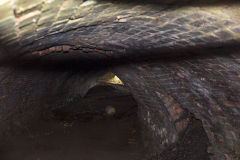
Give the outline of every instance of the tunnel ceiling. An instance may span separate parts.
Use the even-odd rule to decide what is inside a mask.
[[[18,54],[24,57],[29,57],[44,56],[44,58],[54,55],[57,57],[77,56],[88,59],[97,58],[119,57],[133,54],[141,54],[136,52],[138,52],[168,49],[183,49],[187,48],[221,46],[224,44],[238,44],[240,40],[240,4],[235,2],[214,1],[212,4],[207,1],[176,1],[137,1],[111,1],[89,0],[85,1],[77,0],[35,0],[31,1],[23,0],[2,0],[0,6],[0,40],[3,47],[9,51],[3,51],[2,56],[15,56]],[[18,51],[10,53],[9,49],[15,49]]]

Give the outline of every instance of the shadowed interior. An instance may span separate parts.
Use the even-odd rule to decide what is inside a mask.
[[[143,153],[146,158],[160,160],[169,159],[190,159],[238,160],[240,147],[240,55],[240,6],[239,1],[215,0],[208,1],[202,0],[158,0],[144,1],[92,0],[83,1],[79,0],[2,0],[0,4],[0,126],[1,139],[14,134],[26,136],[21,132],[27,132],[29,128],[39,126],[39,132],[46,127],[58,129],[65,132],[64,125],[65,121],[75,121],[74,117],[79,120],[84,119],[92,127],[76,125],[84,130],[82,137],[88,134],[88,129],[96,128],[95,132],[99,132],[99,138],[109,139],[110,135],[120,136],[118,146],[125,142],[124,152],[119,153],[119,157],[127,155],[136,151],[136,158]],[[104,112],[108,101],[112,102],[114,107],[124,109],[131,106],[137,109],[134,120],[123,121],[118,110],[112,118],[98,114]],[[140,148],[127,149],[130,145],[127,137],[135,119],[138,127]],[[108,136],[101,136],[101,128],[109,129]],[[93,117],[106,117],[96,122],[101,124],[96,125]],[[64,137],[64,134],[57,133],[56,137]],[[80,134],[76,127],[73,134]],[[116,130],[112,128],[116,126],[119,121],[119,126]],[[108,112],[115,113],[113,108]],[[50,123],[47,121],[54,121],[54,125]],[[31,143],[27,148],[33,148]],[[40,125],[40,120],[45,122]]]

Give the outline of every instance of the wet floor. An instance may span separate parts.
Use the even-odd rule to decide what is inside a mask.
[[[2,143],[0,160],[19,160],[17,159],[26,160],[141,160],[141,148],[138,143],[137,132],[134,122],[129,123],[129,121],[121,120],[106,120],[101,120],[86,122],[61,122],[57,121],[47,122],[41,122],[34,127],[29,129],[28,133],[22,134],[6,139],[6,143]]]

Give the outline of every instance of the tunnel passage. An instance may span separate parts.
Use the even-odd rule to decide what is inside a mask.
[[[139,116],[145,136],[142,138],[147,142],[143,145],[149,148],[150,156],[157,160],[162,155],[162,151],[181,141],[181,134],[187,132],[193,116],[201,122],[210,142],[208,149],[212,159],[219,160],[239,159],[239,127],[239,98],[239,40],[240,36],[239,1],[214,0],[210,2],[205,0],[168,1],[162,0],[141,1],[89,0],[85,1],[71,0],[36,0],[32,1],[20,0],[2,0],[0,4],[0,36],[1,84],[0,97],[2,126],[8,131],[13,129],[17,131],[39,116],[48,114],[41,110],[44,106],[42,102],[48,101],[44,104],[68,104],[72,102],[71,96],[61,99],[56,98],[54,102],[50,97],[55,94],[64,94],[62,89],[49,87],[58,84],[71,93],[84,97],[90,88],[95,86],[94,77],[100,76],[94,71],[100,69],[94,65],[102,65],[103,70],[110,70],[118,75],[131,92],[139,107]],[[81,85],[69,81],[74,71],[79,71]],[[45,62],[45,66],[35,61],[36,59]],[[77,62],[75,67],[63,68]],[[18,64],[31,63],[23,67]],[[30,116],[23,116],[27,110]],[[30,121],[25,117],[31,117]],[[93,67],[90,72],[89,67]]]
[[[16,157],[25,157],[25,159],[32,159],[36,158],[45,159],[51,158],[66,159],[80,159],[78,158],[92,159],[96,158],[101,159],[130,159],[155,158],[167,160],[174,159],[209,159],[207,148],[209,143],[205,132],[200,121],[186,111],[183,122],[187,119],[187,124],[178,121],[184,126],[178,127],[182,134],[178,137],[182,140],[166,148],[156,148],[154,141],[160,142],[166,140],[155,135],[144,127],[145,123],[142,124],[142,118],[151,118],[141,113],[143,109],[140,101],[136,101],[128,87],[111,72],[101,71],[79,72],[67,71],[53,71],[20,69],[19,68],[7,72],[1,83],[1,89],[6,95],[1,97],[1,142],[0,151],[1,159],[6,160],[16,159]],[[162,129],[161,123],[156,122],[155,126]],[[89,88],[86,92],[82,93],[85,87]],[[161,155],[154,153],[158,149],[157,152],[161,151]],[[194,153],[193,148],[199,152]],[[151,117],[163,120],[156,117],[151,115]],[[175,118],[171,114],[170,117]],[[171,156],[167,155],[171,152]]]

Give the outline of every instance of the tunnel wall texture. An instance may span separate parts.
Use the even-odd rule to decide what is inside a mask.
[[[52,85],[66,88],[64,81],[72,76],[68,71],[52,70],[47,67],[39,70],[40,63],[35,63],[34,59],[40,59],[46,63],[62,63],[58,66],[65,66],[66,60],[73,60],[84,65],[78,66],[73,70],[85,70],[84,64],[93,67],[96,62],[105,65],[109,63],[116,64],[107,69],[114,70],[117,74],[131,90],[140,107],[140,113],[146,132],[146,146],[153,146],[152,155],[156,154],[166,147],[176,142],[181,132],[186,128],[188,120],[188,112],[192,113],[197,118],[201,120],[212,145],[208,150],[214,154],[213,159],[217,160],[224,159],[239,159],[239,92],[239,49],[232,48],[240,45],[240,6],[238,1],[209,1],[198,0],[194,1],[167,1],[175,3],[154,3],[150,1],[115,1],[39,0],[30,1],[26,0],[2,0],[0,4],[0,38],[1,52],[0,56],[1,64],[1,84],[0,101],[3,118],[8,119],[9,110],[18,111],[23,114],[24,106],[30,110],[32,105],[36,107],[61,91],[51,89]],[[80,80],[89,77],[88,71],[78,72]],[[31,62],[31,64],[21,70],[15,61],[19,63]],[[62,104],[71,102],[67,97],[60,100]],[[181,53],[186,53],[190,48],[193,52],[184,57]],[[81,81],[76,77],[72,77],[80,86]],[[41,97],[45,93],[51,94],[47,98]],[[56,101],[49,99],[50,103],[56,103]],[[76,87],[80,90],[86,90],[82,87]],[[67,90],[71,93],[70,86]],[[167,2],[165,1],[153,1],[157,2]],[[217,51],[212,48],[219,48]]]
[[[239,19],[239,1],[232,2],[230,1],[226,4],[222,1],[216,1],[216,3],[211,3],[208,1],[199,4],[192,1],[187,1],[182,4],[154,4],[142,1],[134,1],[130,2],[122,1],[85,1],[85,2],[74,0],[67,1],[61,0],[36,0],[32,1],[20,0],[4,0],[0,8],[1,15],[0,20],[1,45],[8,46],[12,48],[18,48],[18,53],[14,52],[14,56],[23,54],[27,57],[49,55],[49,54],[58,56],[63,52],[70,52],[69,56],[73,55],[90,59],[95,58],[118,57],[125,54],[130,55],[129,50],[135,49],[139,50],[143,49],[147,50],[173,48],[183,48],[201,46],[213,46],[217,43],[239,43],[240,32]],[[198,0],[195,2],[202,2]]]
[[[29,126],[33,124],[40,119],[51,118],[52,114],[51,112],[55,109],[67,107],[81,106],[82,101],[83,102],[82,95],[85,95],[86,90],[98,85],[98,78],[102,76],[102,72],[92,71],[81,71],[75,72],[71,70],[65,71],[49,70],[47,71],[39,68],[37,69],[27,69],[3,67],[1,65],[0,70],[0,107],[0,124],[1,128],[0,133],[4,135],[25,131],[26,132]]]
[[[211,143],[208,151],[215,154],[212,158],[217,159],[239,159],[240,134],[239,111],[240,101],[240,80],[239,71],[240,67],[239,56],[239,49],[231,50],[217,49],[219,50],[210,50],[211,55],[201,55],[200,53],[195,56],[190,55],[182,57],[165,60],[157,60],[154,62],[145,62],[123,66],[116,68],[116,72],[120,77],[130,88],[136,99],[139,103],[141,107],[140,112],[145,128],[149,132],[148,138],[153,136],[150,146],[155,146],[154,150],[155,154],[166,146],[176,141],[179,131],[184,130],[188,121],[188,117],[184,113],[184,109],[194,114],[194,116],[202,121],[205,130]]]

